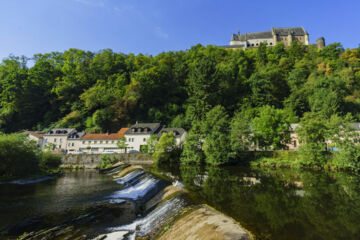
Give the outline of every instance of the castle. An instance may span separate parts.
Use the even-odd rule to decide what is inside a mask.
[[[235,49],[240,48],[244,49],[258,47],[263,42],[267,44],[267,46],[274,46],[278,42],[283,42],[286,47],[290,45],[293,41],[300,41],[305,45],[309,45],[309,35],[307,31],[302,27],[274,27],[269,31],[259,32],[240,34],[240,32],[237,34],[233,34],[229,46],[225,46],[228,48]],[[316,40],[316,46],[320,49],[325,46],[325,39],[322,37]]]

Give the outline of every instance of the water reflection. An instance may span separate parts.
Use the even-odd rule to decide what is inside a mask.
[[[197,201],[206,203],[231,216],[256,235],[257,239],[360,239],[360,177],[351,174],[308,171],[301,171],[285,169],[275,170],[257,170],[239,167],[217,168],[193,166],[168,166],[160,168],[154,168],[153,171],[161,173],[172,179],[182,181],[190,191],[191,197]]]
[[[112,181],[112,177],[100,175],[95,171],[77,171],[72,172],[66,172],[64,176],[52,181],[48,181],[29,185],[20,185],[4,184],[0,185],[0,229],[11,224],[14,224],[27,218],[38,216],[42,216],[53,213],[61,213],[74,208],[84,208],[88,204],[92,204],[92,200],[100,199],[105,195],[119,189],[119,185]]]

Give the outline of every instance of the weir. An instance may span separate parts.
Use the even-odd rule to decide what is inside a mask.
[[[43,216],[36,218],[28,219],[18,224],[13,225],[1,230],[0,234],[9,233],[12,237],[4,239],[26,239],[30,240],[41,239],[45,240],[56,239],[89,239],[100,240],[121,239],[125,240],[136,239],[154,239],[159,237],[163,234],[164,230],[171,230],[171,226],[176,223],[177,219],[181,219],[185,213],[203,209],[208,216],[213,215],[214,222],[220,213],[215,212],[208,208],[190,202],[186,196],[186,191],[181,183],[177,181],[173,182],[161,179],[146,171],[139,166],[131,166],[124,164],[118,164],[120,165],[101,172],[103,174],[112,177],[114,183],[118,185],[118,189],[109,194],[105,194],[97,198],[93,198],[91,203],[81,210],[77,209],[67,211],[60,213],[55,216]],[[238,239],[250,239],[246,232],[237,230],[235,236],[246,236]],[[235,225],[234,221],[226,220],[229,217],[223,216],[220,225],[226,225],[228,221]],[[222,229],[214,223],[211,224],[215,225],[208,229]],[[49,223],[47,219],[58,219],[54,222]],[[176,240],[177,238],[171,237],[171,239]],[[206,218],[203,222],[206,224]]]

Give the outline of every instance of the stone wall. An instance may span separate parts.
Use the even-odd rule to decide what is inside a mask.
[[[77,166],[88,168],[97,168],[101,163],[101,158],[104,154],[67,154],[69,155],[64,155],[62,159],[62,164],[64,167]],[[150,156],[146,154],[142,153],[121,153],[117,154],[112,154],[110,155],[123,162],[131,164],[152,164],[153,162]]]

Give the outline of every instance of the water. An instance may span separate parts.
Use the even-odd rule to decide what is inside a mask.
[[[236,167],[218,168],[191,166],[165,166],[161,168],[153,168],[152,171],[163,174],[173,180],[182,182],[190,192],[191,198],[196,202],[208,204],[239,221],[241,225],[252,232],[259,239],[272,239],[280,240],[297,239],[301,240],[308,239],[360,239],[360,177],[349,173],[343,173],[288,170],[254,170],[247,168]]]
[[[75,172],[67,172],[61,177],[57,179],[38,183],[25,185],[9,184],[0,184],[0,230],[9,225],[17,223],[27,218],[38,216],[61,213],[78,208],[85,208],[106,195],[108,195],[115,191],[120,189],[119,185],[114,182],[110,176],[103,175],[99,175],[97,171],[79,171]]]
[[[360,177],[354,174],[335,172],[288,170],[290,169],[271,170],[267,169],[263,170],[237,167],[218,168],[191,166],[164,166],[160,168],[154,167],[150,170],[164,176],[177,185],[184,185],[189,191],[189,197],[196,203],[206,203],[240,222],[242,226],[249,230],[259,239],[360,239]],[[68,172],[58,179],[28,185],[0,184],[0,229],[28,218],[47,216],[49,222],[56,225],[80,217],[75,229],[80,230],[79,234],[87,234],[90,239],[103,234],[108,234],[109,239],[123,236],[130,239],[148,234],[155,228],[160,227],[164,221],[190,203],[181,198],[173,198],[151,211],[136,208],[139,202],[143,204],[169,183],[159,179],[141,170],[137,170],[121,178],[113,180],[112,176],[91,171]],[[81,222],[83,217],[87,222]],[[74,224],[70,221],[69,226]]]

